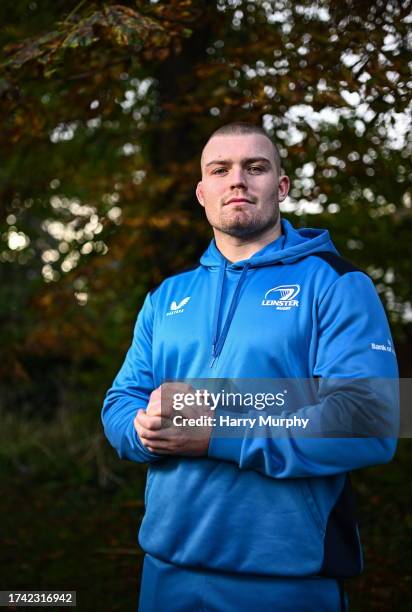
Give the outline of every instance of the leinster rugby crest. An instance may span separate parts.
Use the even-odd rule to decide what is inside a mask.
[[[300,291],[300,285],[295,284],[293,285],[280,285],[267,291],[261,303],[262,306],[268,306],[273,307],[277,310],[289,310],[292,308],[299,306],[299,301],[295,299]]]

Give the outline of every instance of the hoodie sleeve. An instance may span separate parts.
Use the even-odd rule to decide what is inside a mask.
[[[289,478],[333,475],[372,465],[388,462],[395,453],[398,416],[398,376],[397,365],[388,323],[382,305],[371,280],[364,273],[357,271],[342,275],[332,283],[318,306],[318,328],[316,362],[312,374],[320,382],[316,401],[297,410],[294,414],[301,418],[310,418],[312,437],[292,437],[288,430],[280,436],[269,434],[256,436],[251,428],[245,430],[244,435],[230,438],[212,433],[208,453],[210,457],[235,462],[242,469],[252,469],[274,478]],[[354,432],[364,431],[369,428],[369,433],[361,437],[354,437]]]
[[[102,420],[106,437],[122,459],[128,459],[140,463],[156,461],[162,457],[151,452],[143,445],[134,427],[134,418],[139,408],[146,409],[150,395],[154,388],[152,372],[152,343],[153,307],[150,294],[148,294],[136,322],[132,343],[127,353],[123,364],[105,398],[102,413]]]

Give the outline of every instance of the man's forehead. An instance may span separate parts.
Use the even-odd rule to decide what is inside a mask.
[[[243,159],[255,157],[264,157],[273,162],[273,146],[268,138],[264,135],[251,133],[253,134],[242,134],[215,136],[211,138],[203,149],[201,162],[203,166],[211,161],[221,159],[236,161]]]

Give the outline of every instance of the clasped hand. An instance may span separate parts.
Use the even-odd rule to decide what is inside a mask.
[[[207,455],[212,426],[208,425],[192,426],[184,426],[175,424],[175,418],[178,414],[180,423],[184,418],[198,419],[199,416],[210,416],[210,408],[204,404],[192,407],[186,406],[177,413],[173,406],[173,398],[176,393],[182,394],[194,392],[190,385],[183,383],[164,383],[151,393],[147,410],[139,409],[134,420],[135,428],[143,445],[150,451],[157,454],[163,454],[193,456],[202,456]]]

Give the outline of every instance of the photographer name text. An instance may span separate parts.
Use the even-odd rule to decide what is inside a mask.
[[[300,418],[295,416],[291,417],[277,417],[260,414],[258,417],[231,417],[227,415],[221,415],[217,418],[203,415],[196,418],[188,418],[181,415],[177,415],[173,417],[173,424],[178,427],[214,427],[218,425],[221,427],[231,427],[247,428],[251,429],[255,427],[276,427],[289,429],[290,428],[299,428],[306,429],[309,422],[309,418]]]

